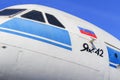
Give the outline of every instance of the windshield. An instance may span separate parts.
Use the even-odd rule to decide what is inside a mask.
[[[16,14],[26,10],[27,9],[5,9],[1,11],[0,12],[0,16],[8,16]]]

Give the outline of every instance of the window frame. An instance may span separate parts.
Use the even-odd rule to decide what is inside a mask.
[[[35,21],[44,23],[50,25],[54,26],[58,28],[65,29],[65,27],[57,17],[52,14],[41,11],[35,10],[31,10],[21,15],[21,17],[27,19]],[[41,21],[34,19],[22,16],[27,14],[33,11],[40,12],[44,21]],[[48,18],[46,14],[47,14],[55,18],[56,20],[60,25],[58,25],[50,23]]]
[[[39,22],[46,23],[45,16],[44,18],[44,13],[41,11],[36,10],[32,10],[28,12],[21,15],[21,17],[27,19]],[[24,17],[24,15],[28,14],[33,11],[38,12],[39,12],[42,17],[42,20],[40,20],[33,18]]]
[[[57,17],[51,14],[47,13],[45,13],[46,18],[48,23],[51,25],[57,26],[59,28],[65,29],[65,27]],[[50,22],[47,16],[47,15],[51,15],[50,16],[54,17],[54,19],[56,19],[59,25],[53,24]]]
[[[13,16],[13,15],[19,14],[19,13],[23,12],[28,9],[8,8],[7,9],[4,9],[0,11],[0,16]],[[4,11],[9,11],[12,10],[13,12],[10,13],[8,13]],[[13,10],[16,10],[16,11],[13,11]],[[19,10],[17,11],[17,10]]]

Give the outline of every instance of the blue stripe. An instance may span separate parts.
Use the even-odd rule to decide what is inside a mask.
[[[112,67],[115,68],[116,68],[118,67],[112,64],[108,64]]]
[[[6,22],[1,25],[0,26],[1,27],[15,30],[23,32],[28,33],[39,36],[47,38],[61,43],[66,44],[70,46],[71,46],[71,42],[69,34],[67,30],[62,29],[52,26],[45,24],[35,22],[27,20],[20,18],[14,18]]]
[[[59,44],[46,40],[42,39],[32,36],[24,34],[23,34],[16,32],[6,30],[0,29],[0,31],[10,33],[17,35],[18,35],[29,38],[33,39],[44,42],[57,46],[68,50],[72,50],[72,48]]]

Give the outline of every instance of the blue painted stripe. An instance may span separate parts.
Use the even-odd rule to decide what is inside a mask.
[[[32,36],[20,33],[7,30],[0,29],[0,31],[9,33],[21,36],[29,38],[40,41],[54,45],[68,50],[72,50],[72,48],[70,47],[65,46],[57,43],[46,40]]]
[[[108,64],[112,67],[115,68],[116,68],[118,67],[112,64]]]
[[[35,22],[27,20],[20,18],[14,18],[0,25],[0,27],[6,28],[19,31],[23,32],[28,33],[39,36],[49,39],[62,43],[67,45],[71,46],[71,42],[69,34],[67,30],[62,29],[52,26],[45,24]]]

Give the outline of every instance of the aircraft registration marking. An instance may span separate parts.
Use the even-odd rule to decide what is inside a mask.
[[[81,51],[85,51],[90,53],[94,53],[98,55],[97,56],[103,57],[104,52],[103,49],[97,48],[90,48],[90,46],[86,43],[83,44],[83,49],[79,50]]]

